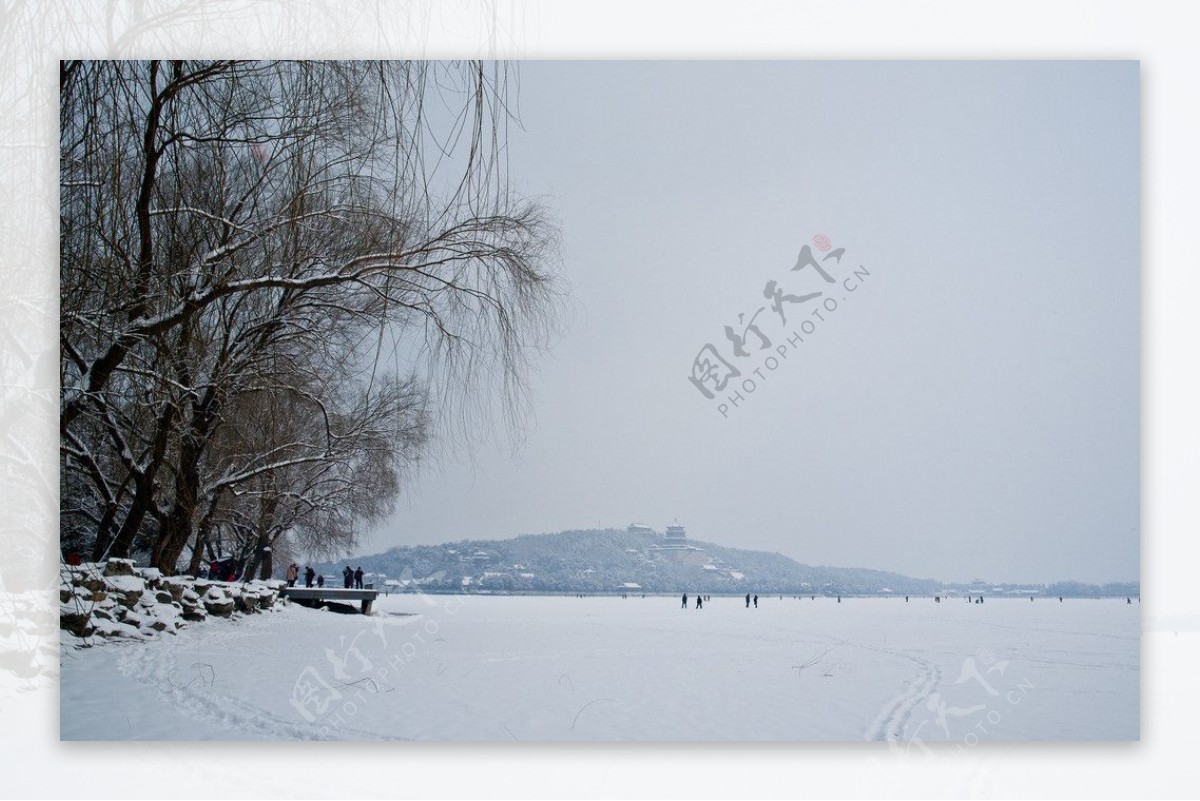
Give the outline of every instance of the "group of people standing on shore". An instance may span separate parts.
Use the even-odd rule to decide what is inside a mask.
[[[324,575],[318,576],[315,571],[311,566],[307,566],[304,571],[305,587],[312,588],[315,580],[317,587],[324,587]],[[294,562],[289,565],[286,573],[287,585],[290,587],[294,587],[299,576],[299,566]]]
[[[343,572],[344,588],[353,588],[362,589],[364,573],[361,566],[354,569],[347,565]],[[324,575],[317,575],[315,571],[311,566],[307,566],[304,571],[305,588],[312,588],[315,582],[317,587],[323,588],[325,583]],[[299,566],[294,562],[289,565],[286,574],[287,586],[295,587],[300,573]]]
[[[695,597],[695,609],[702,609],[705,601],[711,600],[711,596],[697,594]],[[748,593],[745,597],[746,607],[749,608],[752,602],[757,609],[759,597]],[[688,594],[685,592],[682,596],[682,602],[681,607],[685,609],[688,608]]]
[[[360,566],[352,570],[348,564],[343,571],[344,588],[363,589],[363,570]]]
[[[361,566],[353,569],[348,564],[344,569],[342,574],[344,589],[364,589],[364,573]],[[304,569],[305,588],[313,588],[315,579],[316,587],[324,587],[325,579],[323,575],[317,575],[313,567],[309,566]],[[287,567],[286,578],[288,587],[295,587],[300,574],[298,563],[293,562]]]

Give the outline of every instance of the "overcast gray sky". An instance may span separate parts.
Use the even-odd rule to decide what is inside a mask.
[[[521,129],[510,133],[510,170],[520,192],[543,197],[562,225],[564,269],[574,297],[566,331],[531,382],[535,418],[516,456],[501,442],[427,468],[390,523],[364,542],[364,553],[396,545],[645,523],[660,529],[677,517],[694,537],[730,546],[779,551],[805,563],[871,567],[948,580],[1134,580],[1139,574],[1139,73],[1137,62],[527,62],[519,65]],[[707,343],[741,373],[710,401],[689,381],[694,359]],[[804,244],[820,259],[819,233],[845,255],[821,262],[833,285],[810,267],[792,271]],[[723,331],[761,309],[756,321],[771,348],[750,332],[741,358]],[[803,303],[783,302],[786,325],[763,293],[770,280],[786,295],[823,294]]]

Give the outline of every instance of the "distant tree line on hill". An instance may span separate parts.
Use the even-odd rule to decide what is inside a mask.
[[[1019,591],[1033,586],[1043,596],[1094,597],[1137,595],[1137,584],[1088,585],[1074,582],[1051,585],[988,585],[982,589],[972,584],[956,584],[868,569],[804,565],[782,554],[723,547],[708,542],[689,541],[697,557],[686,561],[654,549],[663,543],[657,536],[620,529],[604,529],[521,536],[506,540],[466,540],[434,546],[404,546],[375,555],[354,558],[365,569],[427,592],[673,593],[682,591],[739,594],[751,591],[762,594],[933,596],[949,592],[956,595],[993,595],[994,586],[1004,594],[1027,597]],[[340,571],[339,563],[318,566],[325,571]],[[624,587],[628,583],[640,585],[635,589]]]

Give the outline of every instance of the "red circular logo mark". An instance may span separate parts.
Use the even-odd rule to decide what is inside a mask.
[[[822,252],[828,251],[832,245],[830,239],[823,234],[818,234],[812,238],[814,243]]]

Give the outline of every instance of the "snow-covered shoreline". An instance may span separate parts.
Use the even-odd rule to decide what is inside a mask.
[[[273,611],[280,599],[279,589],[285,585],[282,580],[227,582],[181,576],[166,577],[156,568],[138,567],[129,559],[110,559],[104,562],[62,566],[60,571],[59,612],[61,645],[65,647],[82,648],[116,639],[135,640],[151,639],[161,634],[174,634],[189,624],[202,622],[210,618],[229,619],[242,615]]]

